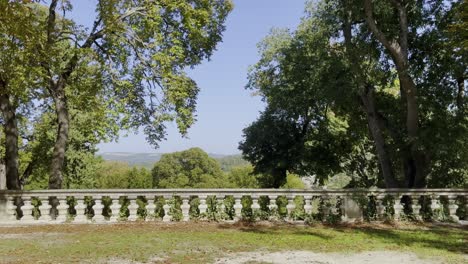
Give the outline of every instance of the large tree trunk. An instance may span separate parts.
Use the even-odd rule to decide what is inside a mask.
[[[383,130],[378,119],[378,115],[376,110],[374,97],[373,94],[373,89],[369,87],[365,87],[367,88],[360,92],[360,96],[364,110],[365,110],[369,129],[371,133],[377,153],[378,158],[386,186],[388,188],[394,188],[399,187],[394,175],[392,167],[390,158],[387,152],[386,147],[385,140],[383,134]]]
[[[398,21],[400,28],[398,40],[394,39],[388,39],[386,35],[379,29],[373,15],[373,5],[371,0],[364,0],[365,17],[366,23],[379,42],[381,43],[390,54],[397,70],[402,93],[401,96],[406,100],[406,127],[408,138],[407,148],[409,153],[404,161],[405,169],[405,176],[409,187],[413,187],[420,188],[426,186],[427,164],[427,157],[418,149],[417,145],[419,134],[419,109],[417,101],[417,89],[413,79],[409,73],[408,44],[408,23],[406,6],[398,0],[393,0],[392,2],[396,9],[398,14]]]
[[[60,79],[55,85],[53,89],[52,95],[54,100],[56,111],[58,125],[56,141],[54,146],[52,159],[51,164],[51,168],[49,180],[49,189],[61,189],[62,187],[63,176],[62,173],[63,169],[68,138],[69,128],[69,116],[67,102],[64,89],[65,87],[65,83],[63,79]]]
[[[3,116],[4,122],[3,126],[5,135],[5,161],[6,179],[6,183],[7,189],[12,190],[16,190],[20,189],[19,174],[19,166],[18,143],[18,139],[19,133],[18,131],[16,115],[14,106],[11,104],[9,95],[5,94],[0,94],[0,108]]]
[[[6,170],[3,158],[0,158],[0,190],[4,190],[7,189],[6,186]]]

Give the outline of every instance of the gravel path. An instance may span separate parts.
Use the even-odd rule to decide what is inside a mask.
[[[387,251],[377,251],[345,254],[341,253],[315,253],[308,251],[286,251],[273,253],[263,252],[248,252],[235,254],[219,259],[214,263],[219,264],[233,264],[256,263],[262,263],[283,264],[287,263],[302,264],[364,264],[368,263],[371,264],[375,263],[382,264],[433,264],[444,263],[440,260],[432,259],[420,259],[415,254]]]

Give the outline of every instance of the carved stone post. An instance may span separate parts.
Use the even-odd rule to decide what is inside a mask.
[[[394,196],[394,206],[393,204],[394,212],[394,220],[399,220],[403,211],[403,204],[402,206],[401,201],[402,195],[397,194],[397,195]]]
[[[411,197],[410,195],[411,201],[411,207],[413,215],[416,221],[421,221],[422,219],[422,217],[420,213],[421,207],[420,202],[419,204],[420,195],[412,195]]]
[[[259,197],[258,195],[253,195],[251,196],[252,200],[252,207],[251,205],[252,212],[254,215],[260,210]]]
[[[189,201],[190,197],[188,196],[183,196],[182,198],[181,196],[182,202],[181,208],[182,212],[182,217],[183,215],[182,221],[184,221],[186,222],[190,220],[190,205]]]
[[[130,221],[136,221],[138,217],[137,212],[139,207],[137,203],[137,197],[128,197],[128,198],[130,201],[130,203],[128,207],[129,212],[129,216],[127,220]]]
[[[313,207],[311,203],[312,201],[312,196],[304,196],[304,202],[305,202],[304,206],[304,210],[307,215],[310,215],[312,212]]]
[[[287,197],[288,203],[286,207],[287,211],[287,220],[289,221],[293,221],[295,220],[293,216],[292,215],[293,212],[296,207],[294,200],[294,195],[291,195]]]
[[[110,196],[112,203],[110,207],[111,211],[110,222],[117,222],[120,218],[120,211],[121,207],[120,200],[120,196]]]
[[[385,215],[385,207],[383,199],[386,197],[383,195],[377,195],[375,196],[376,202],[376,207],[377,215],[377,219],[382,221],[386,220]]]
[[[171,206],[169,204],[169,200],[173,197],[165,196],[164,197],[164,202],[163,209],[164,211],[163,222],[170,222],[172,219],[172,215],[171,217],[170,212]]]
[[[326,221],[328,218],[330,214],[330,208],[329,197],[326,195],[322,195],[320,196],[322,203],[323,207],[322,208],[323,217],[323,221]]]
[[[34,216],[33,218],[32,212],[34,208],[31,203],[31,197],[25,196],[27,197],[21,197],[23,201],[23,205],[21,206],[21,210],[23,214],[23,216],[20,220],[22,221],[20,222],[33,222],[34,220]]]
[[[67,202],[66,197],[57,197],[58,203],[56,208],[57,210],[57,214],[56,221],[60,223],[66,222],[67,220],[67,218],[69,206]]]
[[[200,202],[199,207],[200,216],[202,216],[206,215],[208,206],[207,203],[206,198],[207,200],[207,196],[201,195],[199,197]]]
[[[234,197],[235,201],[234,207],[235,213],[234,221],[239,221],[242,217],[242,208],[241,197]]]
[[[217,206],[219,206],[219,208],[217,208],[218,212],[220,213],[223,218],[226,212],[226,208],[224,202],[224,197],[216,197],[217,201]]]
[[[459,206],[458,206],[456,202],[457,196],[455,195],[448,195],[448,199],[449,205],[448,204],[449,213],[449,217],[455,222],[459,222],[459,218],[456,214],[456,212]]]
[[[155,201],[154,197],[151,197],[147,199],[147,204],[145,208],[146,210],[146,216],[145,221],[151,221],[155,220],[155,210],[156,208]]]
[[[7,197],[6,198],[5,211],[6,215],[4,216],[5,220],[10,221],[17,221],[16,210],[17,206],[15,204],[15,200],[18,198],[13,196],[9,196]]]
[[[92,208],[93,208],[94,214],[92,220],[98,223],[106,222],[104,217],[103,214],[104,205],[102,203],[102,196],[97,196],[92,198],[94,198],[95,203]]]
[[[75,195],[75,199],[77,200],[77,205],[75,206],[76,214],[76,215],[73,222],[78,223],[86,223],[88,220],[86,215],[85,214],[86,205],[84,203],[84,197],[76,197]]]
[[[440,200],[440,196],[436,194],[433,194],[431,197],[430,210],[431,208],[432,216],[432,220],[436,221],[440,220],[440,211],[441,207]]]
[[[53,219],[52,218],[50,214],[50,210],[52,207],[49,203],[49,197],[47,196],[42,196],[44,197],[39,197],[41,204],[39,207],[40,213],[41,213],[39,219],[42,222],[49,222]]]

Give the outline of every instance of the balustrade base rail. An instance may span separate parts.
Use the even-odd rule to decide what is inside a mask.
[[[30,191],[0,191],[0,224],[46,224],[75,223],[114,223],[120,221],[188,221],[195,220],[235,221],[246,219],[251,221],[260,220],[303,221],[307,222],[322,221],[334,223],[342,221],[394,221],[405,220],[428,221],[448,221],[457,222],[468,217],[468,189],[303,189],[280,190],[276,189],[139,189],[123,190],[111,189],[97,190],[52,190]]]

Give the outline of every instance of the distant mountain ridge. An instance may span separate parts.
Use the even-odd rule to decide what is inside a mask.
[[[148,168],[152,168],[155,163],[160,160],[161,156],[166,153],[144,153],[122,152],[103,152],[96,155],[100,156],[106,161],[118,161],[125,162],[132,166],[144,167]],[[226,171],[231,169],[233,167],[246,165],[250,164],[247,161],[243,160],[241,154],[227,155],[211,153],[208,153],[209,156],[219,161],[222,169]]]

